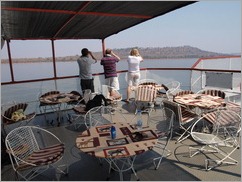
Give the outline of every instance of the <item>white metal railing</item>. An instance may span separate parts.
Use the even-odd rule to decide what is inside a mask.
[[[235,101],[235,100],[240,103],[241,101],[241,57],[239,56],[233,56],[235,57],[208,58],[204,59],[200,59],[195,65],[191,73],[191,90],[195,92],[196,92],[203,89],[218,89],[223,90],[226,94],[228,98],[228,100],[232,100]],[[213,78],[208,78],[211,77],[217,77],[217,79]]]
[[[233,89],[227,94],[234,95],[231,92],[236,92],[236,97],[240,97],[241,87],[241,72],[234,72],[234,68],[235,69],[241,68],[241,58],[229,58],[224,59],[220,58],[221,59],[201,59],[194,69],[158,68],[150,68],[141,70],[141,79],[155,79],[158,83],[163,84],[173,81],[179,81],[181,84],[181,89],[186,90],[191,90],[195,92],[199,90],[204,89],[206,85],[206,73],[203,69],[208,69],[214,68],[213,72],[216,72],[215,68],[220,69],[227,70],[227,72],[233,72],[233,77],[232,81]],[[42,93],[53,90],[58,90],[61,92],[69,92],[75,90],[81,92],[80,84],[80,80],[78,77],[68,78],[63,79],[51,80],[32,82],[4,85],[1,86],[1,105],[15,101],[16,102],[27,102],[32,106],[27,108],[35,111],[39,104],[38,99],[39,94]],[[120,85],[120,89],[119,91],[124,99],[126,98],[127,78],[127,71],[119,71],[118,76]],[[101,92],[101,87],[105,82],[104,75],[101,73],[97,73],[94,77],[95,92]],[[222,67],[221,64],[225,64]],[[227,61],[228,63],[224,63]],[[217,65],[218,67],[214,66]]]
[[[34,110],[39,114],[38,107],[38,96],[42,93],[53,90],[58,90],[61,92],[69,92],[73,90],[77,90],[77,91],[81,92],[80,81],[78,77],[74,78],[54,80],[35,82],[31,82],[18,84],[2,85],[1,92],[1,104],[3,105],[9,103],[13,101],[18,102],[28,102],[31,106],[27,108]],[[171,81],[176,80],[180,82],[182,89],[190,89],[190,76],[191,70],[174,70],[141,70],[141,79],[155,79],[159,83],[167,83]],[[123,96],[123,98],[126,98],[127,80],[127,72],[121,71],[118,74],[120,86],[120,92]],[[95,92],[101,92],[101,86],[105,83],[105,79],[103,74],[97,74],[94,78]]]

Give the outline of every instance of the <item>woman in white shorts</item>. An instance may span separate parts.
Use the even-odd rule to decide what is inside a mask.
[[[133,48],[131,51],[127,61],[128,61],[128,84],[127,93],[127,97],[126,101],[129,102],[130,96],[132,89],[131,89],[133,86],[137,86],[140,78],[140,62],[144,61],[143,60],[143,59],[140,55],[138,49]]]

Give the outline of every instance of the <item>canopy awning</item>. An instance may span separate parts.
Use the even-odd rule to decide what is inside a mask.
[[[6,40],[34,40],[49,39],[53,40],[60,39],[104,39],[121,31],[161,15],[165,14],[174,10],[188,5],[195,2],[193,1],[1,1],[1,23],[2,37]]]

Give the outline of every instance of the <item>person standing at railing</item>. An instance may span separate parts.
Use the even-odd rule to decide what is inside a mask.
[[[87,49],[88,48],[83,48],[81,51],[82,55],[77,60],[77,62],[79,66],[79,72],[80,82],[81,88],[84,94],[84,90],[89,89],[93,92],[95,92],[94,88],[94,84],[93,79],[91,65],[95,63],[97,63],[97,59],[93,56],[92,52]]]
[[[105,78],[106,85],[107,85],[113,88],[114,89],[110,90],[110,96],[114,96],[116,92],[113,90],[119,90],[119,81],[117,76],[116,63],[118,63],[120,61],[120,57],[115,54],[111,49],[106,49],[104,57],[101,59],[101,63],[99,64],[103,65]]]
[[[142,56],[140,56],[138,49],[134,48],[131,51],[127,61],[128,61],[128,84],[127,93],[127,97],[126,101],[129,102],[130,97],[132,89],[132,88],[137,86],[140,79],[140,62],[144,61],[143,60]]]

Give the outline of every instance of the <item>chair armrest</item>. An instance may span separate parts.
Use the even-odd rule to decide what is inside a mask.
[[[74,107],[78,107],[80,105],[84,105],[85,103],[85,101],[83,97],[82,99],[78,100],[78,101]],[[84,102],[84,103],[83,104],[83,102]]]

